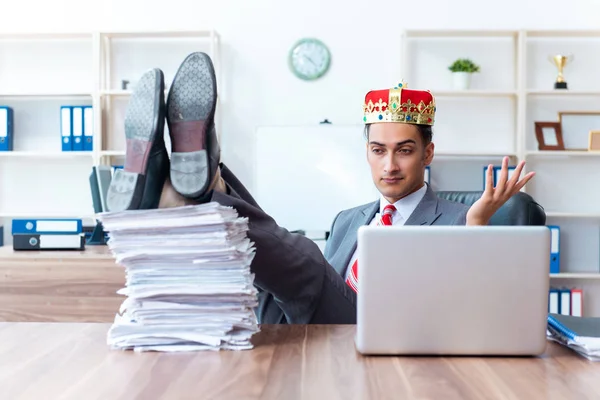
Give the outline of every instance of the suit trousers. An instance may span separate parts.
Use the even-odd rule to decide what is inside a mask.
[[[221,175],[228,188],[228,193],[214,191],[210,194],[210,201],[235,208],[240,216],[248,218],[248,237],[255,244],[256,253],[251,265],[251,270],[255,276],[255,285],[259,291],[259,305],[256,311],[259,323],[264,324],[356,324],[356,293],[346,284],[344,280],[327,261],[317,244],[303,235],[292,233],[276,224],[273,218],[263,211],[245,187],[225,165],[221,163]]]

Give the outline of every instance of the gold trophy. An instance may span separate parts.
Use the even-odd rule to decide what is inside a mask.
[[[549,57],[549,60],[556,66],[558,70],[558,74],[554,86],[555,89],[567,89],[567,83],[564,79],[563,72],[564,69],[567,64],[572,62],[574,58],[573,55],[566,56],[564,55],[555,55]]]

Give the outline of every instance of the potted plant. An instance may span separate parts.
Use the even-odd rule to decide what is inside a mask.
[[[479,66],[469,59],[463,59],[457,59],[453,64],[448,67],[453,74],[454,82],[454,86],[456,90],[465,90],[470,87],[471,77],[472,73],[479,72],[480,68]]]

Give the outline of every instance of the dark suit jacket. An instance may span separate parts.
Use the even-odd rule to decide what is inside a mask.
[[[349,262],[357,246],[357,233],[360,226],[369,224],[379,210],[379,200],[371,203],[340,212],[335,218],[331,230],[326,246],[324,258],[315,243],[308,243],[309,239],[301,240],[294,239],[294,235],[289,236],[298,252],[304,252],[305,260],[313,260],[317,265],[306,265],[305,268],[322,268],[326,260],[343,278]],[[423,198],[405,224],[410,225],[464,225],[466,221],[466,214],[469,207],[460,203],[453,202],[440,198],[428,187]],[[262,291],[259,294],[259,305],[256,310],[260,323],[276,324],[288,322],[283,312],[270,293]],[[274,267],[279,267],[279,263],[287,263],[284,259],[274,260]],[[317,251],[322,260],[318,262],[318,257],[313,253]],[[280,242],[276,240],[272,244],[279,246]],[[322,283],[315,282],[315,284],[322,285]],[[338,307],[332,303],[333,308]],[[310,253],[314,257],[309,257]],[[342,281],[338,283],[344,285]]]
[[[331,230],[325,249],[325,257],[340,275],[345,276],[346,270],[357,245],[357,232],[360,226],[368,225],[379,211],[380,201],[377,201],[340,212],[334,219]],[[429,185],[425,195],[404,225],[465,225],[467,212],[469,208],[467,205],[438,198]]]

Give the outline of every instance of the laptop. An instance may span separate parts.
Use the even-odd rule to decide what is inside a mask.
[[[535,356],[545,352],[548,308],[551,231],[544,226],[362,226],[358,232],[358,261],[359,269],[356,348],[361,354],[408,355]]]

